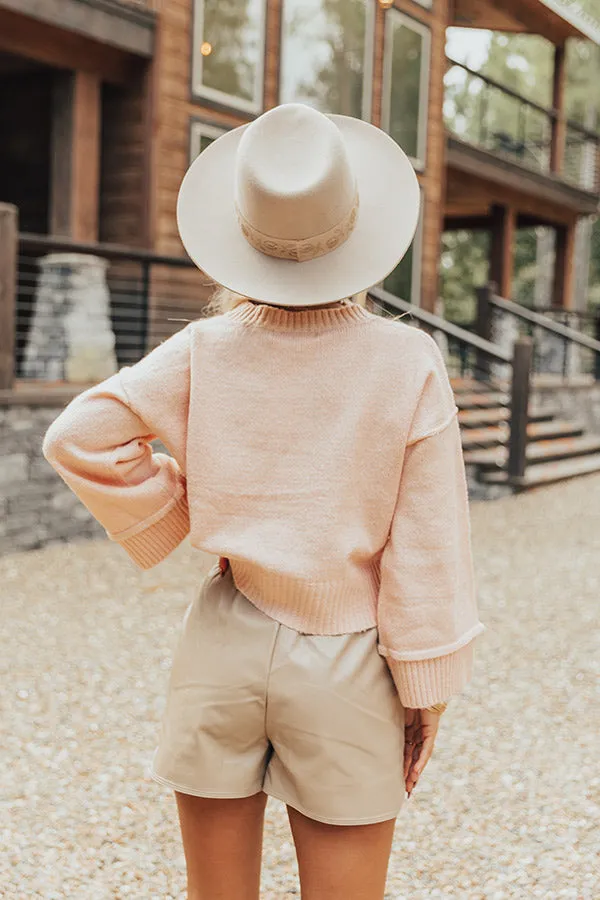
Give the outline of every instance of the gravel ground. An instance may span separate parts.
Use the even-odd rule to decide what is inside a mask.
[[[398,819],[386,897],[394,900],[535,898],[600,899],[600,736],[598,603],[600,588],[600,476],[594,476],[471,508],[484,635],[480,640],[475,680],[446,714],[435,755],[419,788]],[[2,594],[1,716],[7,726],[1,743],[0,896],[5,897],[83,900],[183,898],[184,867],[172,794],[152,782],[145,773],[156,741],[174,642],[191,591],[213,559],[183,546],[155,571],[139,573],[120,550],[104,540],[0,558]],[[265,839],[263,899],[299,897],[296,864],[283,806],[270,800]]]

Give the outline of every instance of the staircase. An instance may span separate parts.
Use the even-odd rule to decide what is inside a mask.
[[[465,464],[475,468],[477,480],[485,484],[508,484],[505,466],[507,461],[510,411],[510,398],[508,394],[472,378],[451,378],[459,415]],[[585,434],[581,424],[558,417],[556,411],[531,408],[529,412],[527,458],[526,473],[519,488],[523,490],[600,470],[600,435]]]

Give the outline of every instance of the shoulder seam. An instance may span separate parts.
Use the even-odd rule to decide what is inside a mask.
[[[455,406],[453,412],[449,414],[446,419],[425,433],[407,442],[406,446],[410,447],[419,442],[429,437],[437,435],[450,425],[457,415],[459,410],[457,406]]]

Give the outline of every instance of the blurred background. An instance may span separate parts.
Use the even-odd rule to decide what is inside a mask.
[[[74,395],[132,362],[201,313],[214,287],[185,255],[177,234],[175,208],[179,184],[190,162],[220,135],[281,102],[302,101],[325,112],[359,116],[385,129],[412,159],[421,187],[421,217],[415,240],[397,269],[364,300],[376,315],[396,316],[433,334],[444,354],[456,396],[471,499],[484,620],[493,627],[483,642],[484,672],[475,679],[440,750],[445,790],[416,802],[410,815],[418,840],[402,832],[389,897],[564,898],[599,900],[598,847],[587,824],[600,821],[599,773],[591,758],[592,737],[585,728],[572,743],[542,745],[535,738],[575,727],[577,709],[598,729],[598,651],[590,625],[597,614],[600,451],[600,6],[591,0],[0,0],[0,571],[7,642],[2,671],[10,686],[4,699],[11,724],[6,766],[11,775],[5,802],[11,821],[1,874],[7,897],[181,897],[183,870],[167,794],[161,807],[140,771],[158,720],[172,642],[189,592],[212,561],[184,548],[157,573],[135,573],[40,455],[45,428]],[[272,814],[265,897],[295,896],[291,846],[277,809]],[[468,720],[475,730],[484,717],[484,763],[458,725]],[[571,805],[563,796],[557,765],[573,763]],[[525,733],[514,725],[513,712],[524,705],[535,713]],[[517,648],[528,660],[516,677],[509,660]],[[511,774],[511,741],[520,744],[519,772]],[[404,868],[410,854],[419,856],[418,871]],[[447,856],[440,856],[433,834],[442,835]],[[120,793],[129,766],[134,786]],[[541,606],[560,629],[539,618]],[[459,755],[473,777],[461,776]],[[109,735],[120,739],[115,757]]]

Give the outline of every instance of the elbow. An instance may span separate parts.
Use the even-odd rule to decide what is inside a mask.
[[[42,453],[45,459],[53,466],[61,456],[64,449],[65,441],[65,433],[58,419],[48,429],[44,437],[42,445]]]
[[[68,454],[68,448],[72,443],[72,431],[66,418],[65,411],[50,425],[43,439],[42,446],[42,453],[45,459],[54,467]]]

